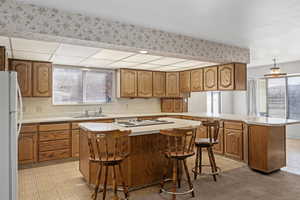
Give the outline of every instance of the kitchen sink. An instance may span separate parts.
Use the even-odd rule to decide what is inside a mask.
[[[79,115],[71,117],[73,118],[95,118],[102,117],[106,117],[107,115],[102,114],[98,114],[96,115]]]

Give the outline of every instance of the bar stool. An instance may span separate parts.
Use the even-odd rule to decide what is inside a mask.
[[[111,167],[113,171],[112,172],[112,179],[114,195],[115,200],[119,199],[118,197],[117,190],[118,190],[117,186],[116,167],[118,167],[120,178],[122,185],[124,194],[126,199],[128,199],[128,188],[125,183],[122,170],[121,164],[129,155],[129,135],[132,131],[123,131],[118,130],[114,131],[106,131],[95,133],[89,133],[88,137],[88,141],[90,156],[89,160],[94,163],[98,164],[97,178],[95,187],[94,192],[91,199],[96,200],[98,195],[100,182],[103,168],[105,169],[104,176],[104,182],[102,192],[103,190],[103,200],[105,200],[106,196],[107,188],[107,184],[109,168]]]
[[[194,177],[195,181],[197,179],[197,175],[212,175],[214,179],[215,182],[216,180],[216,175],[218,175],[221,171],[219,167],[217,167],[213,151],[213,146],[219,142],[218,140],[219,128],[219,121],[203,121],[202,124],[203,126],[207,127],[208,133],[208,138],[202,138],[196,139],[195,144],[197,150],[195,162],[195,167],[192,171],[194,172]],[[207,151],[209,159],[211,169],[211,173],[202,173],[202,167],[207,167],[210,165],[203,165],[202,162],[202,148],[207,148]]]
[[[175,129],[161,130],[159,134],[162,134],[166,140],[164,140],[165,142],[164,154],[169,160],[173,165],[173,171],[172,180],[173,184],[172,191],[168,191],[164,189],[164,183],[169,180],[166,179],[167,175],[167,170],[164,171],[163,176],[161,183],[160,193],[164,192],[172,195],[172,199],[175,200],[177,195],[179,195],[191,193],[193,198],[195,196],[193,187],[188,170],[186,162],[186,158],[190,157],[194,155],[194,149],[196,134],[196,128],[184,128],[180,129]],[[182,166],[183,165],[189,186],[189,190],[184,192],[176,192],[177,188],[176,183],[179,189],[181,185],[180,182],[181,181],[180,170]]]

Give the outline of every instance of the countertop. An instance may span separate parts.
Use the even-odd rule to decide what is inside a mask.
[[[175,123],[167,124],[163,124],[147,126],[133,127],[122,127],[115,123],[94,123],[88,122],[84,123],[84,122],[79,124],[79,126],[83,129],[87,131],[94,132],[108,131],[119,130],[131,130],[132,132],[129,136],[143,135],[157,133],[159,133],[159,130],[166,129],[178,128],[193,127],[197,127],[202,123],[198,121],[172,118],[163,117],[165,118],[160,118],[162,119],[170,122],[174,122]]]
[[[243,121],[244,122],[251,125],[259,125],[274,126],[278,126],[294,124],[300,124],[300,120],[285,119],[281,118],[259,117],[242,115],[228,114],[224,114],[202,113],[194,113],[190,112],[184,113],[164,113],[159,113],[136,114],[105,114],[105,117],[91,117],[85,118],[63,117],[25,117],[22,121],[22,123],[35,123],[58,122],[81,121],[90,120],[113,119],[126,118],[135,117],[158,116],[163,115],[161,116],[166,116],[179,115],[195,117],[212,118],[227,120]]]

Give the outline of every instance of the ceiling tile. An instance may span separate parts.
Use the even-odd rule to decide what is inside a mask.
[[[137,63],[133,63],[120,61],[119,62],[115,62],[109,65],[109,67],[116,68],[131,68],[137,66]]]
[[[80,65],[90,67],[88,66],[93,67],[104,67],[112,63],[113,61],[110,60],[98,59],[89,58],[80,62]]]
[[[168,57],[162,57],[162,59],[157,60],[149,62],[149,63],[153,64],[164,65],[172,65],[179,62],[183,62],[187,60],[183,59]]]
[[[136,53],[127,52],[123,51],[119,51],[111,50],[103,49],[105,50],[102,50],[98,53],[92,56],[92,58],[99,59],[115,60],[115,61],[126,58],[127,57],[134,55]]]
[[[163,66],[159,66],[161,67],[153,68],[151,69],[153,70],[166,71],[177,70],[178,68],[179,67],[175,67]]]
[[[171,66],[180,67],[193,67],[191,66],[201,65],[206,63],[208,62],[204,62],[192,60],[187,60],[187,61],[174,64]]]
[[[186,69],[192,69],[204,67],[210,66],[217,65],[217,63],[203,62],[203,63],[195,66],[189,67],[184,68]]]
[[[16,38],[11,38],[12,44],[12,48],[13,50],[17,50],[33,52],[49,54],[53,54],[58,47],[59,47],[59,43],[49,42],[39,41],[31,40]]]
[[[52,59],[50,60],[54,63],[52,64],[70,65],[79,65],[79,63],[83,60],[85,59],[81,57],[62,56],[54,55]]]
[[[140,64],[136,65],[136,68],[143,69],[150,69],[162,67],[160,65],[146,64],[148,63],[145,64]]]
[[[158,56],[143,54],[136,54],[138,55],[131,56],[122,60],[122,61],[129,62],[143,63],[156,60],[162,57]]]
[[[81,46],[65,44],[61,44],[57,50],[56,49],[55,55],[66,56],[83,57],[88,57],[93,55],[100,51],[102,49],[97,48]]]
[[[13,58],[18,59],[32,60],[45,61],[49,61],[49,60],[51,56],[51,54],[39,53],[34,52],[22,51],[13,50]]]
[[[0,36],[0,46],[6,46],[4,47],[8,50],[9,49],[11,49],[9,38],[7,37]]]

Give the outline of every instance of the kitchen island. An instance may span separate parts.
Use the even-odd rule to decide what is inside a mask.
[[[159,134],[160,130],[165,129],[173,128],[196,127],[200,126],[201,122],[197,121],[171,118],[159,118],[171,123],[164,124],[143,126],[135,127],[124,127],[114,123],[83,123],[79,124],[80,128],[80,140],[79,163],[79,169],[88,184],[95,184],[97,165],[89,161],[89,152],[87,140],[87,134],[98,133],[102,131],[117,130],[131,130],[132,132],[129,137],[130,141],[130,155],[122,164],[126,181],[129,187],[142,187],[156,183],[157,183],[161,180],[164,167],[169,164],[167,160],[163,155],[162,150],[163,145],[161,145],[164,141],[164,137]]]

